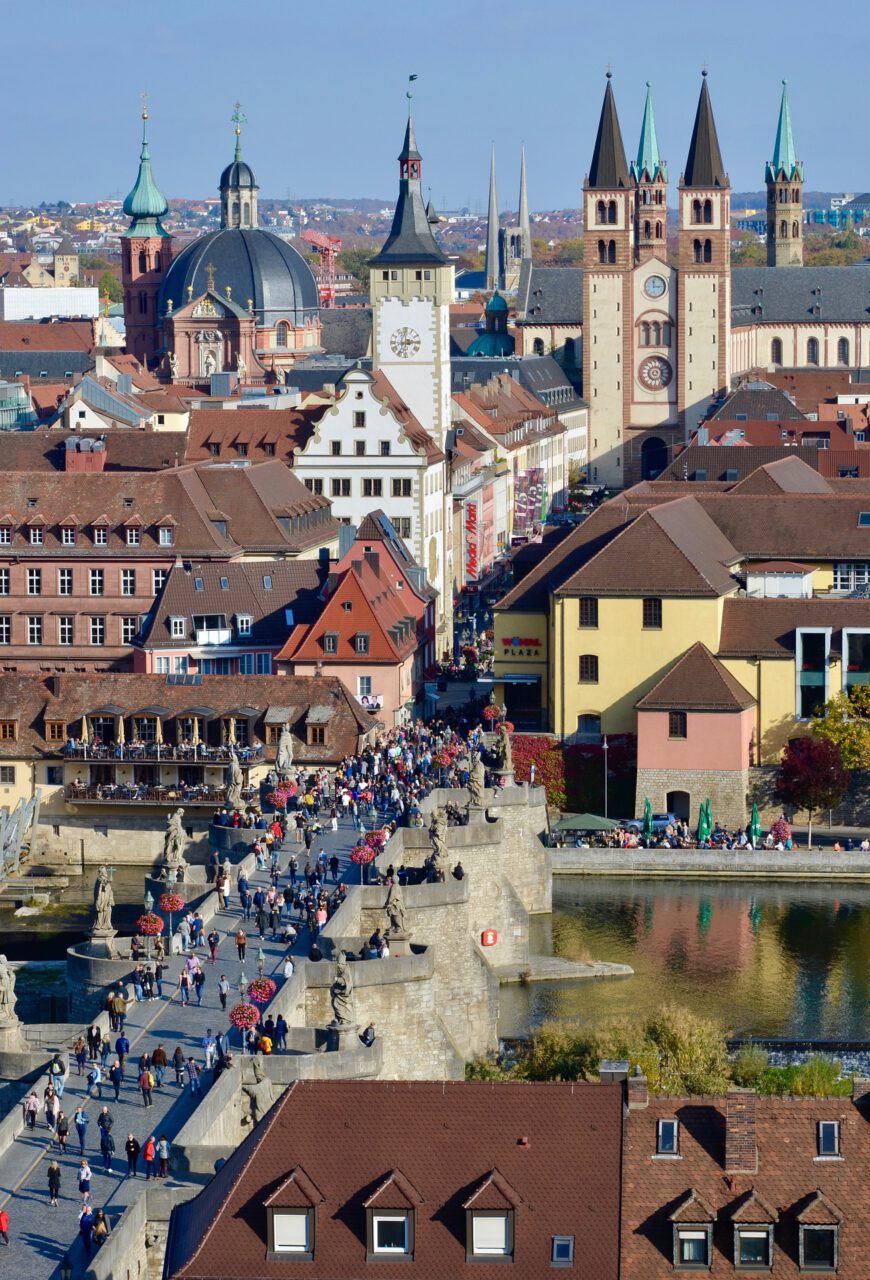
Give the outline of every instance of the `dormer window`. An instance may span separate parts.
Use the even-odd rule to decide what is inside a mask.
[[[31,525],[29,531],[29,540],[31,545],[41,546],[44,542],[44,529],[42,525]]]
[[[679,1155],[679,1121],[675,1119],[661,1119],[657,1121],[656,1140],[656,1155],[674,1157]]]
[[[63,526],[61,530],[61,542],[63,546],[74,546],[76,543],[76,531],[75,527],[69,526]]]
[[[358,633],[355,638],[355,651],[357,655],[367,656],[370,651],[370,635],[367,633]]]
[[[0,527],[0,545],[11,545],[12,541],[12,526],[8,524],[2,524]]]
[[[108,541],[108,527],[104,524],[97,524],[93,526],[93,540],[95,546],[106,546]]]
[[[817,1158],[836,1158],[840,1156],[839,1141],[839,1123],[835,1121],[819,1121],[817,1127]]]
[[[126,542],[127,546],[135,547],[140,545],[141,539],[141,531],[138,525],[127,526],[126,533]]]
[[[170,626],[170,635],[172,638],[183,639],[186,637],[186,618],[182,616],[178,616],[172,615],[169,620]]]
[[[273,1209],[270,1214],[270,1233],[269,1250],[273,1253],[312,1257],[312,1237],[311,1210],[297,1209]]]
[[[371,1236],[369,1244],[369,1257],[374,1258],[384,1255],[392,1257],[406,1256],[412,1253],[412,1242],[413,1212],[409,1210],[404,1212],[386,1213],[372,1213],[370,1218],[371,1226]]]
[[[819,1225],[801,1224],[800,1229],[800,1238],[799,1247],[801,1272],[831,1273],[836,1271],[838,1258],[838,1224]]]
[[[174,537],[174,532],[172,526],[161,526],[159,530],[159,545],[168,547],[173,545]]]
[[[338,633],[332,632],[326,632],[323,636],[323,648],[325,653],[330,654],[336,654],[338,646]]]
[[[237,630],[239,636],[251,636],[252,628],[253,619],[251,615],[241,614],[237,616]]]
[[[471,1238],[469,1242],[469,1257],[476,1260],[510,1257],[513,1251],[512,1211],[491,1211],[482,1210],[471,1212],[470,1217]]]
[[[707,1225],[680,1227],[674,1228],[674,1266],[676,1270],[708,1270],[711,1263],[711,1227]]]

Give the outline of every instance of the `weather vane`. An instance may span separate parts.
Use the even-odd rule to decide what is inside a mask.
[[[208,280],[208,287],[209,291],[214,291],[214,281],[216,269],[212,263],[208,263],[205,268]]]
[[[148,120],[148,105],[149,95],[147,90],[141,93],[142,107],[142,116],[143,120]]]
[[[247,123],[247,119],[242,111],[240,102],[236,101],[234,104],[234,109],[231,118],[236,127],[235,131],[238,137],[241,132],[241,125]]]
[[[415,74],[410,74],[408,78],[409,86],[408,90],[406,92],[406,96],[408,100],[408,111],[410,117],[411,109],[411,104],[413,93],[410,87],[411,83],[417,80],[418,76]]]

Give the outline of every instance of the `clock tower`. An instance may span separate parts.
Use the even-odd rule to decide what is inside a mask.
[[[449,308],[454,298],[454,269],[436,243],[426,213],[421,184],[422,158],[417,147],[412,119],[409,113],[404,141],[399,158],[399,195],[390,233],[380,253],[370,261],[370,293],[373,309],[373,367],[382,371],[422,425],[443,449],[451,419],[450,395]]]

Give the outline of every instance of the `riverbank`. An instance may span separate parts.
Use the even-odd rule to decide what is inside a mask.
[[[599,848],[568,848],[551,850],[553,876],[603,875],[612,876],[656,876],[686,878],[717,878],[807,880],[870,880],[870,854],[858,851],[834,853],[831,848],[797,849],[791,851],[706,849],[686,850]]]

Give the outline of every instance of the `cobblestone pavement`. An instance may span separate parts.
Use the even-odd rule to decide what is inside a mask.
[[[103,1084],[103,1100],[86,1098],[85,1077],[77,1077],[73,1061],[62,1101],[65,1114],[71,1118],[79,1102],[85,1099],[90,1117],[86,1153],[92,1172],[91,1205],[104,1208],[112,1226],[145,1186],[144,1166],[140,1156],[138,1178],[128,1178],[124,1142],[131,1131],[143,1147],[149,1135],[174,1137],[197,1105],[186,1080],[180,1088],[170,1065],[162,1089],[153,1090],[154,1105],[146,1110],[137,1084],[139,1055],[162,1044],[170,1059],[177,1044],[202,1065],[204,1056],[202,1039],[208,1029],[231,1031],[230,1047],[237,1055],[241,1042],[220,1008],[216,983],[223,972],[231,983],[230,1008],[241,971],[234,939],[241,915],[236,894],[231,895],[230,909],[215,916],[214,925],[222,935],[216,966],[211,965],[207,946],[199,950],[206,976],[201,1008],[194,997],[186,1008],[174,988],[182,965],[181,957],[172,958],[164,984],[164,999],[138,1004],[131,1002],[125,1029],[132,1046],[118,1104],[111,1084]],[[58,1265],[68,1250],[77,1277],[88,1263],[78,1233],[79,1194],[77,1173],[80,1157],[76,1131],[72,1125],[66,1156],[61,1156],[44,1123],[34,1132],[21,1135],[0,1162],[0,1207],[6,1207],[10,1218],[10,1247],[0,1247],[1,1276],[20,1280],[45,1280],[59,1276]],[[281,965],[287,948],[268,934],[261,944],[253,919],[245,924],[248,941],[245,969],[248,980],[257,974],[258,949],[262,946],[265,959],[264,972],[281,985]],[[355,839],[351,822],[342,821],[336,834],[327,830],[314,840],[309,858],[313,865],[321,847],[341,858],[340,874],[350,883],[358,883],[359,870],[346,857]],[[114,1116],[113,1134],[116,1151],[111,1170],[104,1173],[96,1118],[104,1101]],[[52,1157],[58,1159],[62,1173],[60,1204],[50,1208],[47,1187],[47,1166]],[[291,830],[281,854],[282,873],[292,853],[296,855],[302,869],[308,857]],[[250,878],[252,886],[269,884],[268,874],[259,871]],[[303,930],[295,950],[308,950],[307,933]],[[45,1078],[35,1086],[41,1101]],[[208,1093],[209,1074],[203,1074],[203,1090]],[[280,888],[288,882],[283,873]]]

